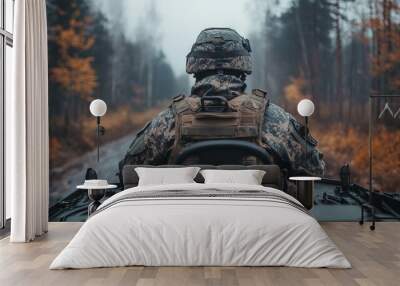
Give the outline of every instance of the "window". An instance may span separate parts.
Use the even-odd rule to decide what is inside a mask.
[[[5,162],[4,158],[5,152],[4,148],[5,134],[5,124],[4,120],[5,108],[5,101],[11,91],[11,69],[13,64],[11,55],[13,43],[14,0],[0,0],[0,79],[0,228],[4,228],[6,224],[6,220],[10,218],[10,194],[6,192],[5,183]]]

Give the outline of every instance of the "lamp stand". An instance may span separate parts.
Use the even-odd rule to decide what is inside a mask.
[[[96,117],[97,123],[96,133],[97,141],[97,162],[99,162],[100,153],[99,148],[100,150],[100,137],[105,134],[105,128],[99,123],[101,123],[100,118],[99,116]]]
[[[100,117],[98,117],[100,116],[96,117],[97,121],[96,136],[97,135],[97,162],[99,162],[99,156],[100,140]]]
[[[309,120],[308,116],[303,117],[305,118],[305,129],[304,133],[305,147],[305,155],[307,161],[308,158],[308,154],[307,141],[309,130],[308,126],[309,122]]]

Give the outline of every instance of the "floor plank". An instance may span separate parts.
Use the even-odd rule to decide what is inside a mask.
[[[0,240],[0,285],[4,286],[31,285],[52,285],[62,286],[83,285],[87,286],[96,285],[176,286],[186,285],[201,286],[215,286],[219,285],[236,286],[297,285],[311,286],[326,285],[383,286],[400,285],[397,277],[400,272],[400,223],[392,222],[379,223],[375,232],[368,230],[368,225],[360,226],[356,223],[336,222],[338,223],[321,223],[324,229],[352,263],[353,269],[315,269],[280,267],[128,267],[76,270],[65,270],[49,271],[48,267],[57,254],[61,251],[80,228],[81,223],[50,223],[49,233],[29,244],[10,244],[8,238]]]

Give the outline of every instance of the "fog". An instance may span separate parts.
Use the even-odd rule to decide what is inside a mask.
[[[117,22],[123,27],[127,37],[133,39],[138,35],[138,28],[145,29],[146,34],[150,35],[154,41],[165,54],[176,75],[181,74],[185,72],[185,58],[197,36],[200,31],[209,27],[230,27],[235,29],[244,36],[249,36],[250,33],[256,33],[263,22],[263,14],[267,5],[272,6],[277,13],[282,10],[289,4],[289,0],[282,1],[274,0],[265,1],[239,0],[232,1],[230,0],[192,0],[188,1],[176,0],[155,0],[151,1],[141,0],[94,0],[93,2],[109,19],[111,24]]]

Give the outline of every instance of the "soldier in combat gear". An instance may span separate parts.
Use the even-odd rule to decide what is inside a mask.
[[[322,155],[316,148],[317,142],[310,135],[304,140],[305,128],[293,116],[269,101],[264,91],[257,89],[245,94],[246,85],[245,81],[246,77],[252,70],[250,43],[235,31],[228,28],[209,28],[201,32],[187,57],[186,72],[194,75],[196,81],[189,96],[180,95],[174,98],[170,106],[145,126],[142,130],[138,132],[130,146],[124,159],[119,164],[120,170],[127,164],[142,164],[159,165],[173,163],[177,155],[181,150],[192,142],[216,139],[238,139],[252,142],[265,149],[273,162],[288,170],[289,175],[305,174],[322,176],[325,164],[322,159]],[[250,161],[243,164],[255,163]]]

